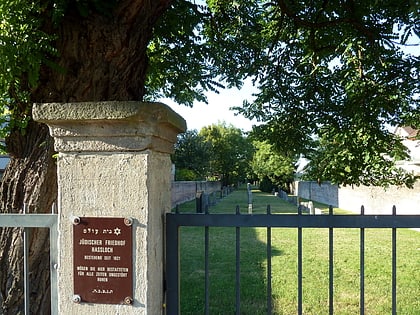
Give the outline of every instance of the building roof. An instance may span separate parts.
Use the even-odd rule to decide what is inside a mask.
[[[402,127],[397,127],[394,133],[404,138],[413,140],[418,136],[419,132],[420,131],[416,129],[409,126],[400,126]]]

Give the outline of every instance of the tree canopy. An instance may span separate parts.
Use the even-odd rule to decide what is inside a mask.
[[[211,148],[210,144],[206,142],[203,136],[199,135],[197,130],[188,130],[184,133],[179,135],[175,147],[175,151],[171,158],[176,167],[175,172],[175,180],[205,180],[209,174],[211,155]]]
[[[294,163],[295,161],[289,157],[280,154],[273,149],[273,145],[266,141],[262,142],[258,141],[254,141],[255,153],[251,162],[251,166],[253,171],[261,181],[266,177],[272,185],[269,189],[270,193],[273,187],[276,189],[281,186],[284,191],[289,191],[289,184],[294,180],[295,168]]]
[[[199,134],[210,147],[210,174],[221,179],[223,185],[236,184],[237,181],[242,181],[246,180],[249,168],[249,164],[252,158],[254,151],[251,141],[245,136],[239,128],[224,123],[220,123],[205,127],[200,130]]]
[[[0,0],[0,105],[4,120],[1,126],[7,128],[6,147],[10,160],[0,183],[0,212],[19,212],[25,207],[30,212],[42,213],[49,212],[57,197],[57,176],[53,142],[46,125],[32,121],[32,103],[100,101],[141,101],[144,95],[147,66],[147,46],[153,34],[153,28],[157,20],[170,4],[171,0],[128,0],[108,1],[86,0],[79,1],[69,0]],[[22,245],[22,236],[14,229],[0,229],[0,262],[3,271],[0,275],[0,314],[23,314],[22,292],[23,270],[21,252],[12,250]],[[49,314],[49,283],[48,230],[42,229],[32,233],[29,262],[31,290],[42,294],[31,295],[30,314]]]
[[[344,1],[338,4],[332,1],[288,1],[212,0],[205,5],[179,1],[163,17],[150,47],[151,65],[150,82],[159,83],[163,90],[152,84],[151,94],[160,92],[190,106],[193,100],[206,101],[204,91],[220,88],[217,79],[228,87],[235,86],[240,87],[243,79],[251,77],[259,90],[252,102],[246,101],[236,111],[262,122],[254,131],[254,135],[263,141],[267,140],[286,156],[295,157],[301,154],[312,161],[310,175],[319,180],[331,180],[338,183],[375,185],[406,184],[410,186],[415,178],[396,168],[392,159],[406,156],[406,151],[392,131],[395,126],[408,125],[419,128],[419,56],[404,53],[403,47],[419,46],[420,22],[420,4],[415,1]],[[163,76],[158,65],[167,67],[172,75]],[[182,23],[174,23],[175,14],[183,17]]]
[[[172,156],[172,160],[176,167],[175,180],[194,180],[219,179],[223,181],[225,185],[234,184],[238,181],[252,180],[267,181],[267,191],[271,192],[273,188],[282,187],[284,191],[289,189],[289,185],[294,179],[296,161],[275,151],[274,146],[267,141],[254,141],[239,129],[231,125],[220,123],[202,128],[199,132],[195,130],[189,130],[178,136],[178,140],[175,146],[175,151]]]
[[[329,1],[296,2],[280,1],[275,3],[267,3],[262,14],[266,19],[261,23],[264,42],[262,52],[255,61],[258,65],[255,70],[250,71],[255,77],[261,91],[252,103],[245,102],[244,107],[237,110],[248,116],[266,122],[255,131],[263,138],[268,139],[286,154],[304,153],[312,162],[312,174],[321,180],[330,180],[345,184],[392,184],[411,183],[412,178],[396,170],[389,158],[404,156],[402,145],[387,127],[407,124],[419,127],[419,56],[405,55],[400,47],[410,38],[415,38],[418,44],[419,28],[419,3],[390,1],[380,3],[371,1],[345,1],[339,6]]]
[[[403,148],[387,126],[406,125],[419,126],[419,57],[403,53],[402,47],[410,42],[418,44],[420,3],[413,1],[344,1],[339,5],[335,2],[322,0],[310,1],[293,1],[209,0],[205,2],[181,0],[177,1],[162,1],[161,7],[170,6],[154,26],[152,33],[147,36],[149,65],[145,93],[137,93],[138,97],[144,95],[146,100],[162,96],[173,98],[177,102],[191,106],[195,100],[206,101],[205,91],[215,91],[224,87],[241,86],[244,79],[251,77],[259,90],[252,102],[245,101],[243,107],[236,109],[246,116],[264,122],[254,131],[263,140],[268,140],[287,156],[302,154],[315,161],[346,156],[350,149],[351,158],[342,159],[325,173],[313,163],[312,172],[321,179],[331,179],[345,183],[378,183],[376,175],[370,176],[373,169],[380,168],[390,183],[400,183],[406,181],[387,166],[385,154],[390,157],[401,155]],[[62,53],[55,45],[57,36],[53,26],[61,24],[67,15],[77,13],[80,19],[87,19],[96,14],[109,18],[119,13],[120,2],[78,1],[32,1],[14,0],[0,2],[0,12],[2,20],[0,35],[1,49],[0,93],[2,107],[7,109],[11,124],[25,125],[30,116],[30,107],[21,104],[31,102],[30,95],[39,88],[40,66],[46,64],[58,71],[70,70],[53,62],[55,55]],[[354,135],[368,132],[371,142],[362,145],[362,138]],[[349,145],[340,134],[349,136],[356,145]],[[360,153],[360,148],[370,147],[369,157]],[[324,150],[329,145],[335,146],[336,150]],[[323,145],[317,148],[320,138]]]

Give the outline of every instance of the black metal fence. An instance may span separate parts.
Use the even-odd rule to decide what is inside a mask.
[[[360,228],[360,314],[364,314],[365,310],[364,274],[365,256],[365,228],[388,228],[392,230],[392,315],[397,313],[397,241],[396,232],[398,228],[420,228],[420,215],[396,215],[396,208],[393,207],[393,215],[364,215],[363,206],[360,215],[334,215],[331,207],[328,215],[304,215],[299,207],[298,214],[271,214],[270,207],[267,207],[267,214],[240,214],[238,207],[235,214],[206,214],[167,213],[166,218],[166,299],[167,315],[180,314],[180,271],[179,228],[183,226],[190,227],[204,227],[205,290],[204,304],[205,314],[209,314],[209,227],[231,227],[236,229],[236,314],[241,314],[240,269],[240,229],[244,227],[262,227],[267,229],[267,315],[272,313],[272,297],[271,279],[272,275],[271,262],[272,253],[271,242],[271,228],[296,228],[298,233],[297,268],[298,277],[297,292],[297,314],[303,314],[302,276],[302,228],[327,228],[329,232],[329,314],[334,314],[334,271],[333,267],[334,257],[334,228]]]

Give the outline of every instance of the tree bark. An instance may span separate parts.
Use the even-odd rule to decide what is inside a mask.
[[[50,210],[57,194],[56,171],[55,161],[53,157],[53,145],[52,140],[48,135],[48,127],[31,121],[28,126],[24,135],[19,132],[13,132],[7,140],[7,146],[11,149],[10,153],[11,158],[0,185],[1,200],[0,200],[2,212],[19,213],[25,207],[27,212],[34,213],[42,213]],[[23,314],[23,248],[22,229],[14,228],[3,228],[0,232],[0,290],[1,314]],[[33,229],[30,238],[30,248],[29,261],[31,292],[31,314],[50,314],[49,255],[48,229]]]
[[[46,32],[58,34],[56,45],[60,56],[54,61],[63,71],[57,71],[44,65],[41,69],[39,87],[31,92],[32,102],[69,102],[115,100],[142,100],[145,90],[144,86],[148,61],[146,53],[147,46],[153,34],[153,28],[157,20],[170,5],[171,0],[124,0],[118,2],[111,15],[107,16],[91,11],[87,17],[82,18],[76,8],[70,7],[56,30],[50,22],[42,25]],[[49,212],[57,194],[56,167],[54,158],[53,141],[49,135],[47,126],[31,121],[24,132],[17,130],[13,131],[7,140],[7,146],[11,159],[3,177],[0,187],[1,212],[21,212],[25,204],[30,213],[42,213]],[[1,314],[23,314],[23,276],[22,229],[2,228],[0,235],[0,305]],[[30,251],[31,314],[50,314],[49,253],[48,230],[38,229],[32,232]],[[30,105],[26,110],[30,113]]]
[[[144,86],[148,61],[146,53],[148,44],[153,34],[153,27],[159,18],[168,7],[172,0],[134,0],[119,1],[111,17],[102,14],[92,13],[83,20],[75,8],[70,8],[60,26],[56,46],[60,54],[57,64],[64,70],[60,73],[50,68],[43,67],[40,88],[34,94],[38,102],[57,101],[64,102],[114,100],[142,100],[144,93]]]

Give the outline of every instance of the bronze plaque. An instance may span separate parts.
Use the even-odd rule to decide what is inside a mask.
[[[90,303],[117,304],[131,304],[133,300],[133,272],[132,268],[133,264],[132,258],[132,220],[124,218],[75,217],[73,220],[73,242],[74,264],[73,268],[74,282],[74,292],[73,301],[77,303],[83,302]]]

